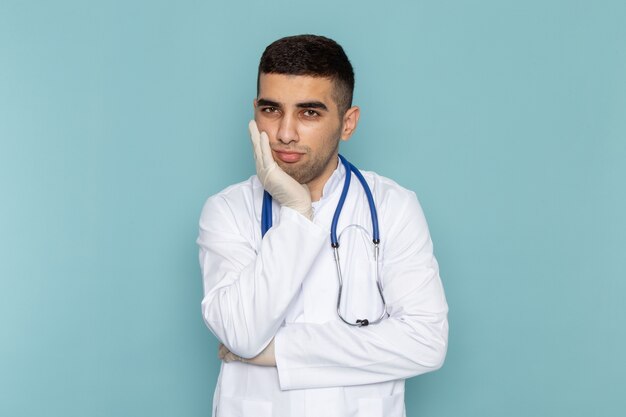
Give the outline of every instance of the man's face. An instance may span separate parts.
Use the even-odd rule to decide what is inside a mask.
[[[300,183],[321,188],[337,166],[338,143],[340,139],[347,140],[354,128],[346,129],[345,117],[339,115],[337,105],[332,96],[334,84],[330,79],[318,77],[261,73],[259,81],[259,93],[254,102],[255,112],[255,120],[260,132],[265,131],[268,135],[274,159],[281,168]],[[358,108],[352,108],[345,115],[356,109],[358,118]]]

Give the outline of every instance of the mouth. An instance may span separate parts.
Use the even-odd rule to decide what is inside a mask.
[[[304,155],[303,153],[288,151],[273,150],[273,151],[278,159],[283,162],[288,163],[294,163],[299,161]]]

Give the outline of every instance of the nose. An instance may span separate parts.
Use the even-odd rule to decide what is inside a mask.
[[[286,114],[281,118],[277,134],[277,140],[285,144],[288,144],[292,142],[297,142],[299,139],[297,131],[297,120],[291,115]]]

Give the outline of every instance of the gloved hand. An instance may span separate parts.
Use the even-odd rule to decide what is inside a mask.
[[[264,132],[259,132],[256,122],[253,119],[249,124],[249,129],[255,157],[257,175],[263,186],[280,205],[289,207],[297,211],[312,221],[313,215],[310,193],[307,186],[299,183],[280,168],[273,158],[270,147],[268,135]]]
[[[242,358],[236,355],[231,352],[220,342],[218,353],[218,357],[222,360],[228,363],[234,361],[239,361],[245,363],[262,366],[276,366],[274,343],[274,338],[268,345],[260,354],[253,358],[249,359]]]

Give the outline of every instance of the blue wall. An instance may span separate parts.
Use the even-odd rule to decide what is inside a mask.
[[[200,307],[202,292],[195,242],[199,212],[206,197],[254,173],[246,125],[251,116],[257,61],[265,45],[281,36],[309,32],[331,36],[344,45],[357,71],[356,102],[363,108],[360,129],[342,151],[361,168],[375,170],[417,191],[429,221],[450,306],[450,346],[446,365],[439,372],[412,379],[407,386],[407,415],[441,417],[618,416],[626,409],[625,385],[626,251],[626,3],[619,1],[399,1],[390,3],[355,1],[288,2],[128,1],[89,2],[64,0],[47,2],[1,0],[0,19],[0,416],[23,416],[208,416],[217,372],[216,342],[201,322]]]

